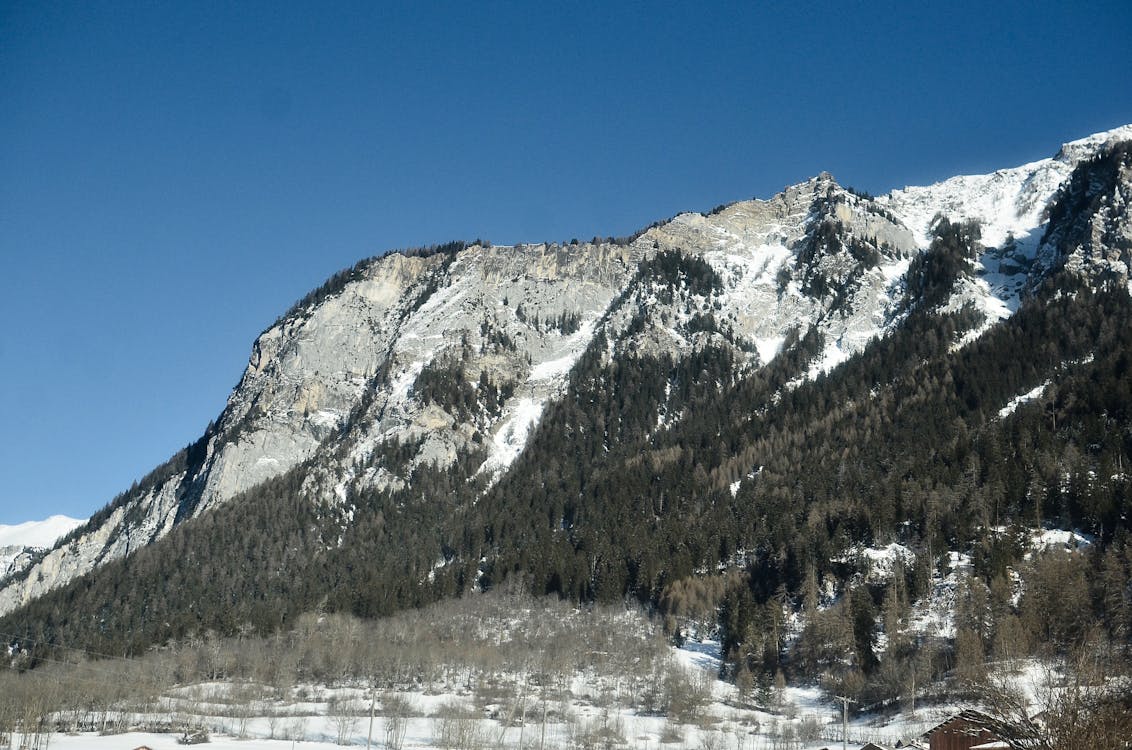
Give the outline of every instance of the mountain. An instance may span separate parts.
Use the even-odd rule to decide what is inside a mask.
[[[629,237],[565,245],[464,243],[393,253],[362,261],[310,293],[257,338],[241,380],[205,434],[102,509],[43,556],[0,580],[0,630],[80,639],[106,650],[133,650],[202,630],[272,629],[305,609],[332,608],[373,616],[521,577],[533,590],[584,599],[638,598],[658,604],[673,582],[723,569],[746,570],[752,582],[747,598],[731,603],[732,632],[778,589],[801,593],[811,574],[838,585],[837,557],[854,544],[900,539],[930,550],[971,543],[1005,520],[1086,524],[1107,544],[1127,522],[1121,429],[1132,234],[1132,125],[1063,145],[1052,158],[986,175],[960,177],[875,198],[850,190],[824,173],[768,199],[737,202],[706,214],[684,213]],[[1010,474],[991,458],[1004,452],[1025,459]]]
[[[82,525],[84,521],[61,515],[54,515],[42,521],[34,521],[13,525],[0,525],[0,580],[33,564],[37,552],[46,552],[60,538]]]

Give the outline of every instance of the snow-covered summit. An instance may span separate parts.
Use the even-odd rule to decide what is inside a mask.
[[[63,515],[54,515],[42,521],[31,521],[13,525],[6,525],[0,524],[0,547],[22,547],[43,548],[52,546],[55,541],[86,522]]]
[[[970,303],[985,316],[986,323],[967,337],[968,342],[997,322],[1010,316],[1019,308],[1023,295],[1038,274],[1055,264],[1057,253],[1042,247],[1050,206],[1077,166],[1113,144],[1132,139],[1132,125],[1126,125],[1063,144],[1053,157],[981,175],[960,175],[925,187],[907,187],[877,198],[877,203],[892,213],[914,235],[916,244],[923,250],[932,242],[932,221],[940,214],[952,221],[974,221],[979,225],[983,250],[974,262],[975,278],[961,280],[948,308],[955,310]]]
[[[1078,164],[1111,144],[1132,139],[1132,123],[1063,144],[1055,156],[1019,166],[981,175],[961,175],[924,187],[907,187],[878,198],[878,202],[896,214],[913,233],[922,248],[930,244],[930,223],[937,214],[943,214],[953,220],[975,220],[981,224],[983,241],[988,247],[999,247],[1012,235],[1018,240],[1028,237],[1045,222],[1044,211],[1068,176]]]

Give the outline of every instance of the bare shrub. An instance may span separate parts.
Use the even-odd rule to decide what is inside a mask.
[[[700,750],[725,750],[721,736],[717,732],[711,731],[705,731],[700,733],[698,746]]]
[[[678,725],[673,723],[670,717],[666,720],[661,733],[660,742],[666,744],[684,743],[684,736],[682,728]]]
[[[276,706],[265,703],[262,706],[268,728],[269,739],[278,739],[277,734],[282,730],[282,717],[280,711]]]
[[[307,718],[303,716],[293,716],[286,724],[283,731],[284,739],[294,742],[299,742],[306,741],[307,737]]]
[[[798,738],[804,742],[814,742],[821,739],[823,724],[820,719],[814,716],[804,716],[798,724],[797,731]]]
[[[412,704],[407,698],[391,693],[385,693],[381,699],[382,710],[384,715],[385,741],[386,750],[401,750],[407,730],[409,717],[412,712]]]
[[[626,744],[624,733],[624,723],[619,714],[613,714],[604,710],[600,715],[591,721],[583,723],[574,737],[574,746],[582,750],[609,750]]]
[[[749,738],[747,729],[742,726],[734,726],[733,731],[732,743],[734,746],[734,750],[747,750]]]
[[[260,686],[250,683],[240,683],[231,687],[228,694],[229,712],[235,719],[236,736],[240,739],[248,739],[249,724],[258,706],[258,700],[262,693]]]
[[[798,750],[802,745],[795,728],[793,724],[784,723],[779,725],[778,731],[771,736],[771,747],[775,750]]]
[[[687,672],[672,664],[666,674],[664,681],[664,709],[667,716],[681,724],[696,723],[703,719],[705,710],[711,700],[711,683],[707,674],[699,670]]]
[[[478,715],[459,703],[451,702],[441,707],[437,714],[438,719],[433,724],[433,742],[443,750],[480,750],[483,744],[483,739]]]
[[[337,696],[331,698],[327,704],[327,717],[331,720],[336,732],[336,742],[340,745],[346,745],[350,743],[359,726],[361,709],[354,700]]]

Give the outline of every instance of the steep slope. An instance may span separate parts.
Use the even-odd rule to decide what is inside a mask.
[[[423,255],[392,254],[363,263],[285,316],[257,339],[246,371],[217,422],[195,443],[119,498],[0,593],[1,612],[99,565],[164,536],[176,523],[195,516],[311,458],[322,444],[335,444],[348,433],[361,451],[392,436],[405,443],[422,436],[420,461],[450,460],[455,451],[498,422],[513,417],[523,399],[540,404],[554,391],[554,377],[585,344],[593,322],[631,274],[632,260],[628,250],[611,244],[599,247],[548,248],[544,246],[499,249],[453,246]],[[419,398],[411,386],[430,365],[440,370],[451,351],[474,344],[477,351],[473,381],[482,372],[518,391],[502,411],[459,425],[431,400]],[[549,321],[542,325],[525,324],[516,315],[523,302],[530,315]],[[565,316],[577,330],[567,334],[552,320]],[[398,478],[379,475],[376,483],[399,482]],[[366,422],[364,435],[351,420]]]
[[[772,360],[790,331],[817,325],[830,343],[818,369],[827,369],[857,351],[891,322],[895,309],[893,287],[915,249],[914,236],[888,212],[838,186],[830,175],[826,174],[787,190],[770,201],[749,201],[733,204],[712,215],[684,214],[644,235],[662,249],[694,248],[721,275],[722,291],[719,297],[720,310],[739,334],[756,347],[762,365]]]
[[[1126,161],[1106,181],[1072,176],[1076,164],[1094,159],[1132,127],[1065,145],[1056,158],[979,178],[958,178],[930,188],[902,190],[875,201],[846,191],[824,174],[765,201],[741,201],[710,215],[682,214],[629,240],[592,245],[492,247],[457,244],[419,253],[396,253],[362,262],[314,292],[259,337],[243,377],[218,420],[201,438],[103,510],[34,565],[8,578],[0,594],[0,614],[162,538],[181,523],[266,490],[308,498],[327,560],[348,559],[366,531],[409,533],[412,517],[394,518],[409,497],[436,503],[415,521],[436,522],[453,510],[437,499],[447,493],[459,503],[484,501],[503,513],[534,467],[516,462],[539,435],[549,447],[547,418],[580,434],[598,431],[598,443],[571,446],[601,464],[619,440],[632,450],[727,400],[730,388],[748,389],[737,403],[765,412],[801,383],[827,373],[884,335],[905,327],[932,270],[919,259],[947,256],[928,241],[935,213],[983,222],[983,245],[961,240],[952,275],[930,281],[945,293],[943,313],[975,309],[984,319],[960,324],[968,342],[1017,309],[1024,292],[1074,257],[1105,255],[1127,235]],[[456,526],[446,527],[408,572],[458,590],[486,575]],[[742,440],[727,438],[704,470],[711,492],[730,486],[730,497],[758,468]],[[584,407],[566,417],[556,405],[583,395],[637,403],[601,414]],[[1064,183],[1063,215],[1052,212],[1044,244],[1036,241],[1050,201]],[[639,374],[653,368],[659,374],[643,392],[642,380],[609,378],[610,371]],[[584,477],[575,490],[588,493],[594,482]],[[563,586],[580,595],[596,595],[592,589]],[[610,458],[610,475],[627,468]]]
[[[393,254],[361,263],[316,292],[257,339],[247,368],[222,415],[202,438],[115,501],[35,566],[9,581],[0,594],[1,613],[85,572],[162,537],[174,526],[320,454],[324,488],[344,501],[347,486],[402,488],[413,468],[427,463],[451,464],[462,452],[480,452],[485,477],[499,476],[517,456],[546,404],[561,392],[562,379],[600,326],[626,326],[636,307],[648,307],[658,322],[651,335],[653,350],[691,351],[697,336],[676,331],[695,315],[709,312],[725,324],[741,362],[768,362],[789,333],[820,321],[842,354],[859,347],[884,326],[892,272],[879,267],[877,257],[894,264],[911,249],[909,233],[823,176],[767,201],[745,201],[709,218],[686,213],[629,241],[595,245],[491,247],[455,245],[420,254]],[[634,305],[619,304],[620,316],[606,321],[611,304],[626,291],[639,263],[659,252],[676,249],[701,256],[721,274],[722,286],[707,296],[670,302],[663,313],[654,299],[634,298]],[[376,450],[411,444],[412,455],[399,472],[371,459]],[[365,476],[357,476],[353,467],[365,463]]]

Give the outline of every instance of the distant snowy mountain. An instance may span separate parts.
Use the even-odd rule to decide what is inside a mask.
[[[394,253],[362,262],[316,290],[257,338],[241,381],[207,434],[103,509],[72,544],[53,550],[0,588],[1,615],[77,577],[161,539],[175,528],[300,467],[303,491],[349,527],[358,499],[411,487],[424,473],[471,463],[472,479],[490,486],[506,477],[587,353],[607,365],[643,356],[685,359],[709,350],[727,352],[737,376],[760,372],[803,339],[820,344],[789,388],[828,373],[898,327],[919,300],[909,298],[909,270],[931,245],[934,217],[979,223],[981,244],[970,275],[960,274],[941,306],[949,310],[973,309],[985,317],[963,340],[968,343],[1017,311],[1022,300],[1053,268],[1074,264],[1129,276],[1121,260],[1090,249],[1066,221],[1063,233],[1047,237],[1050,205],[1079,165],[1132,136],[1132,125],[1066,144],[1049,159],[985,175],[956,177],[928,187],[909,187],[875,199],[845,189],[824,172],[767,200],[740,201],[710,214],[684,213],[629,238],[571,245],[537,244],[502,247],[464,243],[418,252]],[[655,421],[658,430],[682,419],[667,384]],[[1124,232],[1123,213],[1114,208],[1107,231]],[[1122,205],[1118,194],[1086,197]]]
[[[49,548],[59,539],[82,525],[85,521],[61,515],[54,515],[42,521],[34,521],[13,525],[0,525],[0,580],[15,571],[19,565],[18,561],[28,557],[33,551]]]
[[[83,524],[85,520],[74,519],[63,515],[54,515],[42,521],[31,521],[13,525],[6,525],[0,524],[0,547],[10,547],[14,546],[40,548],[49,547],[58,539]]]

